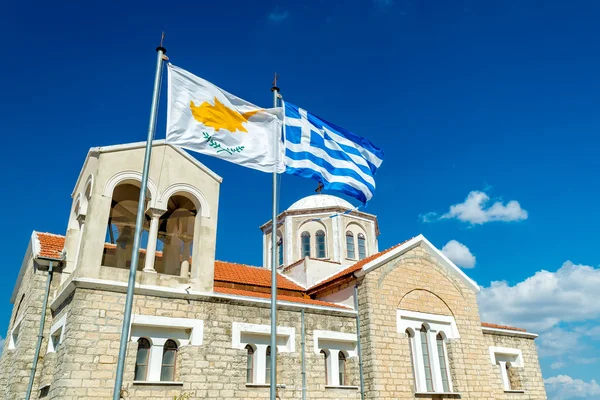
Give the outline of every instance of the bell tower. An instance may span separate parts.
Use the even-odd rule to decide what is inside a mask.
[[[221,178],[182,149],[168,144],[163,141],[155,141],[153,147],[145,207],[146,212],[142,235],[139,269],[141,282],[151,285],[174,287],[192,287],[197,290],[211,291],[213,286],[219,190]],[[66,280],[72,275],[90,278],[117,280],[126,282],[130,263],[141,182],[141,167],[143,162],[145,142],[93,148],[89,151],[73,192],[73,202],[66,235],[65,248],[67,253],[66,264],[62,279]]]

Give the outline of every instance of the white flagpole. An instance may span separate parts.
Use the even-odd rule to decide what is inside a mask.
[[[136,224],[128,284],[120,342],[116,375],[113,393],[113,400],[120,400],[123,381],[123,376],[129,333],[135,281],[139,257],[140,242],[145,212],[146,194],[153,138],[155,133],[156,119],[159,97],[159,91],[162,73],[163,60],[166,49],[162,47],[162,38],[161,45],[156,49],[157,53],[157,62],[148,133],[143,168],[140,193],[136,219]]]
[[[278,266],[277,259],[277,183],[278,175],[277,170],[278,166],[279,144],[281,131],[276,129],[274,133],[274,143],[273,147],[275,159],[275,164],[273,174],[273,203],[272,208],[271,243],[272,247],[271,260],[271,319],[270,358],[271,362],[270,375],[270,400],[277,400],[277,349],[276,345],[277,323],[277,268]],[[277,86],[277,76],[275,73],[275,78],[271,90],[273,93],[273,104],[275,108],[278,107],[279,89]]]

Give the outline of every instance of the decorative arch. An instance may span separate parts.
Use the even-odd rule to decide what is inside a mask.
[[[450,315],[454,318],[454,314],[447,302],[435,293],[429,290],[421,288],[417,288],[409,291],[400,299],[397,308],[412,311],[422,312],[441,315]],[[435,301],[423,301],[423,299],[419,292],[426,292],[426,297],[435,298]],[[419,306],[417,308],[413,303],[419,302]],[[447,313],[443,314],[445,310]]]
[[[190,200],[193,202],[202,217],[210,217],[210,208],[208,200],[205,195],[192,185],[181,183],[175,184],[168,187],[161,193],[160,197],[156,203],[158,208],[166,209],[166,202],[174,195],[180,194],[181,195],[187,195],[191,196]]]
[[[95,179],[93,174],[90,174],[86,181],[83,192],[85,196],[89,199],[93,190],[94,181]],[[89,192],[89,196],[88,194]]]
[[[345,238],[346,248],[346,254],[347,258],[359,260],[364,259],[372,253],[369,243],[367,231],[363,225],[355,221],[350,221],[346,226],[345,230],[346,234]],[[349,232],[352,235],[350,240]]]
[[[103,196],[108,197],[112,197],[114,190],[119,184],[124,183],[131,183],[135,185],[141,185],[142,174],[140,172],[132,171],[121,171],[112,176],[106,183],[103,192]],[[150,194],[150,199],[148,199],[148,207],[154,207],[156,202],[157,192],[157,187],[155,183],[149,178],[148,179],[147,189]]]
[[[323,231],[325,234],[325,253],[328,254],[328,244],[329,236],[330,232],[326,225],[321,221],[316,220],[312,219],[307,219],[301,223],[297,229],[296,234],[296,241],[298,249],[302,249],[302,236],[306,231],[310,236],[310,257],[317,257],[316,239],[316,235],[318,231]],[[300,255],[301,257],[304,251],[300,250]]]
[[[83,197],[82,193],[79,193],[75,199],[73,209],[73,213],[75,217],[82,214],[85,215],[85,211],[83,209]]]

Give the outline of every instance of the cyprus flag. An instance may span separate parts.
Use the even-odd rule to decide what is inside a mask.
[[[281,138],[281,127],[283,116],[282,108],[262,109],[219,88],[211,83],[175,66],[168,64],[168,100],[166,141],[170,143],[194,151],[223,159],[244,166],[266,172],[273,172],[276,162],[278,172],[286,171],[283,160],[283,146]],[[274,154],[274,139],[278,142],[278,154]]]

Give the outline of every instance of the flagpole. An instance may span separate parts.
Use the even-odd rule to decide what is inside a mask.
[[[146,194],[152,146],[156,124],[156,119],[159,97],[159,91],[162,73],[163,60],[166,50],[162,45],[164,37],[163,33],[160,46],[156,48],[157,54],[157,62],[152,100],[150,117],[141,184],[136,220],[136,224],[129,275],[128,284],[120,342],[116,375],[113,393],[113,400],[120,400],[123,381],[123,376],[130,326],[135,281],[139,257],[139,253],[142,230],[145,212]]]
[[[276,129],[274,133],[273,150],[274,151],[275,163],[273,174],[273,191],[271,235],[271,279],[271,330],[270,355],[271,360],[270,377],[270,400],[276,400],[277,396],[277,349],[276,345],[277,323],[277,269],[278,265],[277,260],[277,185],[278,174],[277,172],[278,162],[279,146],[281,131]],[[275,78],[271,90],[273,93],[273,107],[278,107],[279,88],[277,86],[277,76],[275,73]]]

